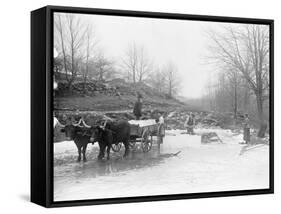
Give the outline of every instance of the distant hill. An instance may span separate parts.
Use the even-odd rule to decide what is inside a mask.
[[[55,110],[86,111],[106,111],[123,110],[132,109],[137,98],[137,94],[141,94],[143,97],[143,109],[162,109],[185,108],[189,107],[185,103],[173,98],[169,98],[144,83],[137,83],[135,84],[126,82],[122,79],[115,79],[106,82],[94,81],[89,81],[84,84],[82,81],[77,81],[73,84],[71,92],[68,88],[66,81],[60,80],[58,83],[58,90],[55,92],[54,105]]]

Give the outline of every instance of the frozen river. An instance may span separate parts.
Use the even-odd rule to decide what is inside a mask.
[[[209,144],[202,145],[200,139],[200,135],[196,135],[192,136],[184,134],[179,130],[168,131],[160,150],[155,147],[148,153],[143,153],[139,150],[133,154],[133,151],[127,159],[122,159],[123,150],[118,153],[111,153],[111,161],[97,161],[98,148],[97,144],[93,145],[89,144],[87,154],[88,162],[84,163],[76,163],[77,151],[74,143],[70,141],[54,144],[54,200],[57,201],[91,199],[121,197],[136,196],[160,195],[186,193],[207,192],[237,190],[256,189],[269,188],[269,149],[267,145],[259,145],[254,147],[241,155],[241,149],[245,146],[238,143],[242,141],[242,135],[233,133],[229,130],[215,129],[197,129],[194,131],[198,134],[205,132],[215,131],[223,141],[223,144],[216,142]],[[171,154],[181,152],[175,156]]]

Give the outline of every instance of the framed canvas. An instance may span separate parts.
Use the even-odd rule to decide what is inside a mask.
[[[31,12],[31,201],[46,207],[51,207],[151,201],[274,193],[274,136],[273,43],[273,20],[149,12],[52,6],[48,6]]]

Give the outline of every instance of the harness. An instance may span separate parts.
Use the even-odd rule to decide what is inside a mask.
[[[78,131],[77,134],[79,134],[83,136],[86,136],[91,137],[91,134],[89,134],[89,130],[84,130],[86,131]]]

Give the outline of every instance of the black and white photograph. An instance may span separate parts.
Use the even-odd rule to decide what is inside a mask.
[[[271,87],[270,76],[270,25],[263,24],[192,20],[60,12],[53,12],[53,65],[53,92],[52,96],[53,112],[53,144],[52,164],[53,170],[53,202],[132,197],[252,190],[270,190],[270,149],[271,145],[270,108]]]

